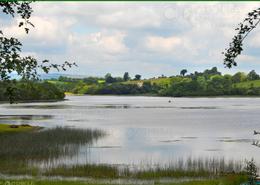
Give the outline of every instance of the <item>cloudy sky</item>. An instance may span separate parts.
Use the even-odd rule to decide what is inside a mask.
[[[154,3],[119,3],[115,2],[107,3],[73,2],[34,2],[33,6],[34,12],[31,20],[35,26],[27,36],[22,28],[18,28],[18,20],[1,17],[0,22],[4,27],[3,31],[6,35],[18,37],[24,43],[23,54],[33,56],[40,60],[49,59],[55,63],[61,63],[66,60],[75,61],[79,67],[71,69],[66,73],[93,76],[102,76],[109,72],[116,76],[120,76],[127,71],[132,75],[141,74],[145,77],[159,76],[163,74],[168,76],[178,74],[181,69],[185,68],[190,72],[199,71],[216,66],[224,73],[233,73],[237,71],[247,71],[254,69],[260,74],[260,28],[256,29],[246,40],[243,54],[238,59],[238,67],[231,69],[224,68],[222,52],[228,45],[235,33],[235,28],[245,17],[247,13],[255,8],[260,7],[260,3],[229,2],[217,3],[202,2]]]

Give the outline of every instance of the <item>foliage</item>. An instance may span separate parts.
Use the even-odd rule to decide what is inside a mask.
[[[0,80],[5,81],[7,86],[7,93],[9,97],[9,101],[12,103],[14,99],[13,96],[14,92],[13,83],[15,83],[11,80],[10,74],[14,72],[16,73],[24,79],[30,80],[31,79],[38,79],[39,77],[38,72],[39,68],[43,70],[43,72],[48,73],[52,69],[61,70],[65,71],[67,67],[72,67],[76,63],[70,63],[66,61],[62,65],[56,64],[52,64],[47,60],[43,60],[41,63],[31,56],[24,56],[26,57],[21,56],[22,47],[22,43],[16,38],[11,37],[11,38],[6,37],[0,29]],[[28,35],[30,27],[35,26],[29,21],[33,11],[30,4],[32,2],[21,2],[16,0],[14,1],[4,1],[0,2],[0,7],[3,13],[12,16],[10,17],[15,17],[17,14],[21,19],[18,26],[23,28]]]
[[[257,176],[258,176],[257,172],[258,170],[255,163],[253,159],[249,160],[251,161],[246,161],[246,165],[245,169],[247,173],[248,179],[248,184],[251,185],[255,185],[256,183],[255,181]]]
[[[130,77],[128,72],[125,72],[123,76],[123,80],[126,81],[130,80]]]
[[[186,76],[184,75],[188,72],[187,69],[182,69],[180,72],[181,75],[184,76]]]
[[[141,80],[141,75],[137,74],[136,73],[134,80]]]
[[[70,79],[68,83],[68,79],[64,78],[65,80],[61,78],[57,81],[52,81],[63,90],[78,94],[109,94],[124,95],[131,94],[135,95],[144,94],[164,96],[208,96],[231,95],[244,95],[251,96],[260,95],[260,81],[255,80],[259,75],[253,70],[246,74],[242,72],[238,72],[233,75],[227,75],[229,74],[222,75],[215,66],[213,68],[204,70],[203,72],[195,72],[185,76],[181,76],[161,77],[141,80],[136,79],[125,81],[119,77],[112,77],[109,72],[105,77],[105,78],[92,77],[88,80],[80,79]],[[99,83],[103,78],[106,83]]]
[[[238,31],[236,35],[233,37],[232,41],[229,45],[229,48],[225,49],[225,52],[223,52],[225,58],[224,59],[224,65],[229,68],[230,68],[233,66],[237,66],[237,64],[235,60],[236,59],[238,55],[240,55],[243,50],[243,42],[244,40],[253,29],[256,28],[260,21],[260,8],[258,8],[248,13],[248,16],[242,21],[244,22],[239,23],[238,27],[235,29]]]
[[[12,92],[12,101],[27,101],[38,100],[36,101],[43,100],[61,100],[65,97],[64,92],[57,87],[53,84],[47,82],[29,81],[25,80],[27,81],[13,81]],[[1,82],[0,80],[0,101],[10,101],[9,96],[8,87],[5,82]]]

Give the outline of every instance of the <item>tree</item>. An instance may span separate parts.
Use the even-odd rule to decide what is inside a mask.
[[[13,98],[14,84],[14,80],[11,80],[10,73],[15,72],[24,79],[38,79],[39,77],[38,73],[39,69],[42,69],[44,73],[48,73],[52,69],[61,70],[65,71],[67,67],[71,67],[73,65],[77,65],[74,63],[70,63],[66,61],[62,65],[54,64],[50,63],[47,59],[40,62],[36,59],[30,56],[21,57],[22,43],[17,39],[12,37],[8,39],[0,29],[0,79],[8,85],[7,92],[8,96],[9,94],[9,99],[11,103],[15,100]],[[31,2],[21,2],[16,0],[14,1],[4,1],[0,2],[0,8],[4,14],[10,15],[11,17],[20,16],[21,20],[18,25],[18,27],[23,27],[26,33],[28,34],[30,29],[29,27],[34,27],[34,25],[30,22],[30,18],[33,11],[30,5]]]
[[[180,75],[185,76],[186,73],[188,72],[187,69],[183,69],[180,71]]]
[[[236,73],[231,77],[233,78],[231,78],[233,83],[237,83],[241,82],[246,81],[246,74],[242,72],[238,72]]]
[[[222,54],[224,54],[224,65],[229,68],[230,68],[233,66],[237,66],[237,64],[235,60],[236,59],[238,55],[240,55],[243,50],[243,42],[245,39],[254,28],[256,28],[260,21],[260,8],[258,8],[248,13],[248,16],[242,21],[244,22],[239,23],[238,27],[235,29],[238,31],[236,35],[233,38],[229,45],[229,48],[226,48],[224,53],[223,51]]]
[[[135,80],[140,80],[141,79],[141,75],[137,74],[135,76]]]
[[[112,74],[108,73],[105,75],[105,79],[106,83],[111,83],[115,82],[115,79],[110,75]]]
[[[129,73],[127,72],[125,72],[123,76],[124,81],[126,81],[130,80]]]
[[[247,76],[247,79],[250,80],[258,80],[259,79],[259,75],[254,71],[256,70],[253,70],[249,72]]]

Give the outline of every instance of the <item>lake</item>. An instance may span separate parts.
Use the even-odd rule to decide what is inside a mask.
[[[214,157],[221,158],[239,160],[251,159],[253,157],[259,164],[260,160],[260,148],[251,144],[260,139],[260,135],[253,135],[254,130],[260,131],[260,98],[179,98],[157,97],[129,96],[67,96],[67,101],[55,102],[36,103],[0,104],[0,122],[17,124],[26,123],[47,127],[65,126],[75,128],[96,128],[105,131],[108,135],[98,140],[92,147],[81,146],[76,156],[64,157],[56,160],[56,164],[74,164],[97,163],[144,166],[154,164],[166,165],[180,159],[184,159],[189,157],[196,158],[206,157],[210,158]]]

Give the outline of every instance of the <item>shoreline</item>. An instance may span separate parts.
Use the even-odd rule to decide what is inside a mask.
[[[176,96],[163,96],[148,94],[126,94],[122,95],[118,94],[119,95],[115,94],[79,94],[69,93],[71,94],[66,94],[66,97],[73,96],[109,96],[107,97],[111,96],[128,97],[154,97],[171,98],[260,98],[260,94],[259,96],[253,96],[233,95],[228,95],[210,96]],[[69,100],[65,98],[64,100]]]

